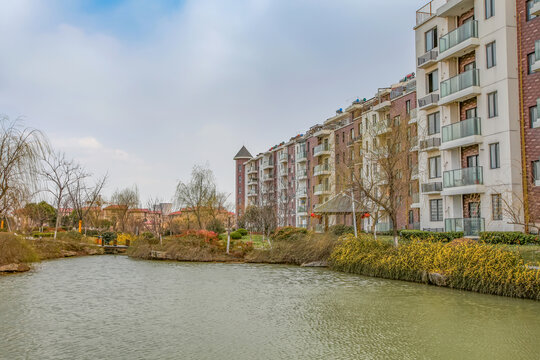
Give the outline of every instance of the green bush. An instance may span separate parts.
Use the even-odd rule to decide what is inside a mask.
[[[77,231],[69,231],[65,232],[58,232],[57,237],[57,239],[62,240],[76,240],[80,241],[82,239],[83,235]]]
[[[117,234],[113,232],[104,232],[102,235],[103,242],[105,245],[110,244],[117,239]]]
[[[449,242],[455,239],[462,238],[465,234],[462,232],[434,232],[418,230],[401,230],[400,233],[401,238],[405,240],[411,240],[415,239],[424,240],[428,240],[444,242]]]
[[[288,227],[284,227],[282,228],[278,228],[272,235],[273,240],[278,241],[288,241],[297,239],[300,236],[307,234],[307,230],[304,228]]]
[[[495,244],[521,245],[530,244],[540,244],[540,241],[537,235],[526,234],[519,232],[495,232],[484,232],[480,233],[480,240],[486,243]]]
[[[54,235],[54,233],[52,232],[34,232],[33,231],[32,236],[36,238],[43,237],[53,237]]]
[[[330,227],[329,228],[329,232],[337,236],[341,236],[347,234],[354,234],[354,228],[353,226],[349,226],[342,224],[337,224]]]
[[[231,239],[236,240],[240,239],[242,238],[242,234],[240,232],[236,231],[232,232],[230,234]]]
[[[243,236],[244,236],[248,235],[248,231],[247,230],[243,228],[240,228],[236,231],[238,232]]]

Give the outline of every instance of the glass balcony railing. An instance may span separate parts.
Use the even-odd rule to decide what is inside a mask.
[[[382,223],[378,223],[375,225],[377,233],[378,232],[388,232],[392,230],[392,224],[388,222],[380,222]]]
[[[296,154],[296,161],[302,161],[307,159],[307,153],[306,151],[302,151]]]
[[[414,193],[411,195],[412,201],[412,203],[419,203],[420,201],[420,194],[418,193]]]
[[[307,189],[305,188],[297,188],[296,194],[298,195],[296,196],[306,196],[307,194]]]
[[[425,139],[420,141],[420,148],[423,150],[432,148],[436,148],[440,146],[441,144],[441,138],[439,137],[433,137],[431,138]]]
[[[307,177],[307,169],[301,169],[297,171],[297,175],[296,173],[298,179],[304,178]]]
[[[439,100],[439,94],[434,94],[432,93],[420,99],[418,99],[418,104],[419,108],[423,108],[433,104],[437,104],[437,103]]]
[[[484,231],[485,227],[485,218],[449,218],[445,220],[445,231],[450,232],[463,231],[465,236],[479,236],[479,233]]]
[[[328,192],[329,190],[329,186],[325,186],[324,184],[318,184],[320,185],[316,185],[314,191],[316,193],[321,193]]]
[[[477,135],[481,135],[481,118],[470,118],[465,120],[449,125],[442,127],[442,141],[446,142],[470,136]]]
[[[421,184],[421,191],[422,193],[441,192],[442,190],[442,182],[432,182],[428,183],[425,183]]]
[[[299,206],[297,209],[297,213],[306,213],[307,211],[306,207],[302,206]]]
[[[315,147],[314,150],[314,155],[316,156],[320,153],[324,152],[329,151],[329,146],[326,142],[325,144],[321,144]]]
[[[451,78],[441,82],[440,86],[440,90],[441,98],[451,95],[455,93],[473,86],[479,86],[480,82],[479,69],[471,69]]]
[[[469,21],[465,23],[461,26],[443,36],[439,40],[439,46],[440,54],[463,42],[471,38],[478,38],[478,21],[474,20],[475,21]]]
[[[288,153],[281,153],[279,156],[279,161],[283,162],[288,160]]]
[[[443,174],[443,187],[448,188],[464,186],[473,185],[478,185],[483,184],[483,170],[481,166],[445,171]]]
[[[314,167],[314,176],[320,175],[325,173],[326,172],[330,171],[330,166],[327,164],[321,164],[323,165],[318,165]]]

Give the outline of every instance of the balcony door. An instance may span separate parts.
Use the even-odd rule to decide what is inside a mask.
[[[467,167],[477,167],[478,165],[478,155],[467,156]]]
[[[465,111],[466,119],[476,118],[477,116],[477,108],[475,107],[476,108],[472,108]]]

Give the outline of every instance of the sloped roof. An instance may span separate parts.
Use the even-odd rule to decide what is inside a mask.
[[[340,193],[314,209],[314,214],[348,214],[352,213],[352,201],[351,197],[343,193]],[[355,211],[360,212],[363,210],[359,208],[359,202],[355,200]]]
[[[240,150],[233,159],[235,160],[240,159],[251,159],[252,157],[252,156],[245,146],[242,146],[242,147]]]

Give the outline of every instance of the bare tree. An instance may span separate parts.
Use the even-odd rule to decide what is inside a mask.
[[[227,195],[218,193],[213,172],[208,168],[200,166],[193,166],[190,182],[185,183],[180,181],[177,186],[175,198],[176,202],[179,207],[187,207],[195,216],[199,229],[204,229],[204,214],[215,214],[219,209],[224,207]]]
[[[126,231],[128,223],[129,211],[139,206],[140,201],[139,196],[139,192],[137,186],[133,186],[132,188],[117,189],[113,194],[111,198],[111,203],[118,206],[118,213],[119,217],[118,219],[121,231]]]
[[[388,119],[380,119],[379,123],[370,126],[364,135],[368,137],[368,145],[363,150],[363,162],[362,167],[352,173],[350,186],[365,199],[364,204],[371,206],[371,214],[375,221],[380,217],[386,217],[389,221],[395,246],[398,246],[398,239],[397,218],[405,203],[410,183],[412,168],[408,162],[409,149],[414,146],[415,138],[410,136],[407,130],[407,122],[396,119],[392,121]]]
[[[21,120],[11,121],[6,116],[0,119],[0,217],[5,217],[18,206],[22,204],[23,200],[27,198],[37,190],[37,184],[41,158],[49,151],[49,147],[48,142],[42,133],[35,129],[22,127]]]
[[[40,172],[46,183],[46,191],[52,195],[57,213],[54,235],[55,240],[57,237],[57,233],[61,218],[60,212],[61,206],[68,194],[68,188],[76,179],[75,175],[80,174],[79,170],[81,166],[71,160],[67,160],[64,153],[51,153],[43,159],[44,166]]]
[[[83,221],[101,199],[101,193],[107,181],[107,174],[101,177],[96,179],[93,185],[88,185],[88,179],[91,175],[86,170],[79,166],[72,174],[73,178],[67,188],[69,198],[69,202],[73,208],[74,213],[79,223],[79,232]]]
[[[160,244],[162,244],[162,237],[164,230],[164,224],[165,226],[163,210],[161,206],[163,202],[161,199],[155,198],[150,198],[147,203],[148,212],[146,218],[145,226],[151,232],[160,239]]]

